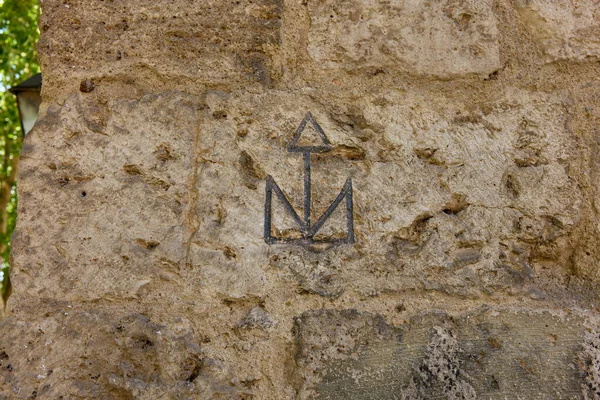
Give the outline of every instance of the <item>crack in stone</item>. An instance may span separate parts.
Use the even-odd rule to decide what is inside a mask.
[[[201,159],[199,149],[201,133],[199,117],[197,119],[195,130],[194,143],[193,147],[194,157],[193,155],[194,168],[190,178],[188,178],[189,187],[188,188],[188,206],[184,221],[185,227],[188,234],[185,244],[185,254],[180,268],[182,268],[190,265],[190,251],[193,239],[200,227],[200,222],[196,214],[197,205],[199,194],[198,185],[198,181],[200,174],[200,164],[204,165]]]

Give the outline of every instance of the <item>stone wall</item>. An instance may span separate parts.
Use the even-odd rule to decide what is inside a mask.
[[[0,398],[7,399],[476,399],[600,399],[599,259],[600,87],[600,5],[599,1],[503,0],[172,0],[43,0],[39,50],[44,75],[41,117],[25,141],[19,185],[19,221],[13,244],[9,317],[0,323]],[[317,233],[309,230],[304,211],[306,155],[287,150],[303,119],[306,123],[299,147],[327,137],[329,145],[310,156],[310,218],[314,225],[339,195],[340,203]],[[353,221],[354,244],[348,234]]]

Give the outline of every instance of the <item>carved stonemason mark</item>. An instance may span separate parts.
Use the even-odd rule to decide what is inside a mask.
[[[283,243],[305,245],[324,243],[335,244],[345,244],[354,243],[353,206],[352,179],[348,178],[339,194],[333,202],[314,224],[311,224],[311,153],[324,153],[331,150],[331,144],[320,126],[309,111],[300,124],[294,136],[287,149],[290,152],[298,152],[303,153],[304,165],[304,186],[303,209],[303,219],[299,216],[287,197],[269,174],[266,179],[265,222],[264,229],[264,238],[266,243],[271,244]],[[283,204],[286,211],[298,225],[302,234],[302,238],[280,238],[272,235],[272,202],[273,192]],[[345,200],[346,216],[346,236],[342,238],[314,239],[314,237],[343,200]],[[301,146],[297,143],[309,122],[318,134],[322,143],[316,146]]]

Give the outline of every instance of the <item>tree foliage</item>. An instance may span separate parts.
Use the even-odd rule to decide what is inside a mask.
[[[39,7],[38,0],[0,0],[0,266],[3,272],[2,287],[3,297],[9,288],[8,275],[10,244],[10,238],[16,222],[17,214],[16,176],[23,137],[16,100],[7,90],[39,71],[39,65],[35,48],[39,35],[37,24],[39,13]]]

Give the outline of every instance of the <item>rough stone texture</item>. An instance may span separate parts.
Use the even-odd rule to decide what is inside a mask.
[[[581,60],[588,59],[597,60],[600,55],[600,8],[596,0],[558,2],[549,0],[522,1],[520,12],[528,30],[539,43],[545,54],[545,60],[549,61],[562,60]]]
[[[283,4],[281,0],[261,0],[249,2],[210,0],[186,0],[175,2],[158,2],[153,0],[131,1],[93,1],[89,2],[42,0],[45,14],[40,21],[40,29],[44,34],[38,46],[44,71],[44,84],[48,91],[59,88],[64,92],[72,91],[79,82],[76,77],[86,80],[91,72],[96,77],[102,76],[105,82],[126,83],[137,91],[134,96],[139,97],[151,87],[163,85],[168,90],[187,88],[192,84],[203,84],[215,87],[228,87],[235,84],[256,81],[268,83],[270,79],[269,69],[280,43],[280,23]]]
[[[477,1],[408,1],[374,2],[361,0],[345,1],[329,0],[325,1],[309,0],[310,27],[308,51],[315,62],[324,67],[345,69],[368,68],[375,70],[400,70],[405,72],[444,77],[469,74],[487,75],[500,67],[499,60],[498,33],[491,0]]]
[[[308,311],[297,319],[295,330],[297,347],[296,358],[300,377],[299,398],[312,398],[311,393],[320,393],[319,399],[357,398],[362,399],[450,399],[503,398],[510,394],[511,398],[536,399],[580,399],[583,392],[593,396],[596,389],[580,383],[580,377],[592,353],[581,352],[581,343],[585,341],[584,319],[579,316],[545,311],[503,310],[482,309],[472,313],[451,317],[443,313],[428,313],[412,317],[409,322],[399,327],[389,326],[381,316],[350,310],[328,310]],[[324,377],[315,382],[315,370]]]
[[[594,2],[414,1],[87,1],[44,0],[39,46],[44,76],[42,115],[24,145],[19,185],[20,219],[13,240],[13,293],[0,332],[0,398],[272,399],[597,398],[600,385],[599,270],[600,87],[596,37],[576,30],[595,26]],[[302,215],[302,155],[285,150],[308,110],[322,127],[332,144],[331,152],[312,156],[312,219],[324,212],[351,176],[353,184],[355,244],[338,246],[267,245],[264,240],[265,181],[270,174]],[[273,201],[273,232],[292,239],[300,232],[279,201]],[[344,236],[345,216],[336,211],[319,234],[321,238]]]

